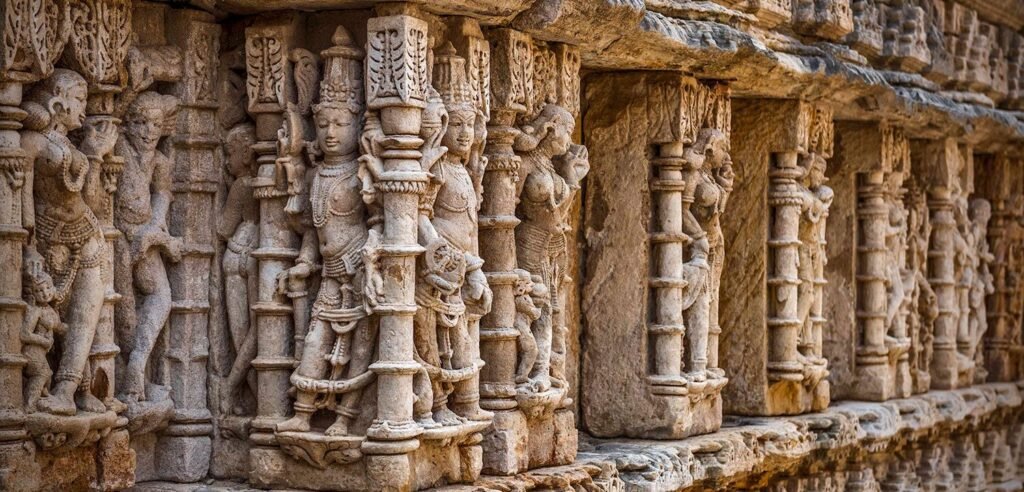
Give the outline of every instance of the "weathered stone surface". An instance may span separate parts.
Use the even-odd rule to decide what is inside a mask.
[[[1024,112],[1024,3],[1018,0],[437,0],[161,1],[133,0],[10,0],[0,7],[0,311],[0,490],[231,490],[297,488],[316,490],[1019,490],[1024,479],[1024,429],[1020,381],[1024,372]]]

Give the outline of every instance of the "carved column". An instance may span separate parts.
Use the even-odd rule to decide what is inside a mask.
[[[481,320],[481,355],[485,363],[480,376],[481,406],[495,413],[492,430],[484,438],[484,469],[486,473],[508,474],[528,469],[528,460],[514,451],[525,444],[525,419],[517,409],[515,380],[518,332],[513,326],[516,314],[514,286],[517,276],[514,271],[517,265],[514,230],[520,221],[515,214],[517,200],[516,185],[521,158],[514,153],[512,146],[516,135],[514,127],[517,117],[526,111],[527,95],[526,88],[520,81],[532,80],[532,55],[530,37],[513,29],[497,29],[490,34],[491,50],[491,70],[490,118],[486,150],[488,162],[483,182],[484,193],[479,219],[481,256],[485,262],[483,266],[493,293],[492,311]]]
[[[384,221],[380,265],[384,287],[375,310],[379,317],[378,359],[369,367],[377,376],[377,414],[367,433],[362,449],[366,456],[368,472],[380,487],[406,487],[414,477],[410,453],[421,445],[417,438],[423,429],[413,421],[413,376],[421,366],[414,360],[413,317],[417,309],[415,299],[416,258],[423,250],[417,239],[418,199],[425,190],[428,177],[420,165],[422,139],[420,133],[429,87],[427,22],[408,15],[373,17],[368,22],[366,97],[368,110],[377,116],[383,136],[383,170],[375,185],[382,198]]]
[[[857,215],[859,224],[858,247],[858,267],[856,283],[858,289],[857,314],[859,336],[856,359],[858,380],[854,393],[861,399],[888,399],[894,375],[886,365],[889,350],[886,346],[888,297],[886,290],[888,264],[890,260],[885,242],[888,227],[889,211],[885,201],[884,178],[883,171],[861,173],[858,185],[858,199]]]
[[[683,349],[683,340],[686,329],[683,320],[682,306],[684,289],[688,287],[688,283],[683,277],[683,245],[693,240],[683,233],[683,195],[687,184],[683,179],[683,142],[660,144],[657,157],[653,163],[655,170],[651,187],[655,216],[650,237],[653,251],[654,261],[650,283],[653,311],[652,321],[647,327],[653,349],[653,369],[649,379],[654,394],[687,395],[686,384],[681,384]]]
[[[0,489],[15,491],[36,490],[39,486],[40,470],[34,459],[34,450],[25,427],[23,380],[23,368],[26,362],[22,354],[21,331],[26,305],[23,299],[22,261],[24,244],[28,237],[27,227],[33,227],[34,208],[31,184],[28,180],[30,165],[21,146],[20,128],[26,113],[20,106],[26,85],[50,74],[67,38],[62,9],[32,11],[28,3],[6,5],[0,14],[0,36],[4,41],[0,56],[0,212],[0,264],[5,265],[6,279],[0,287],[0,401]],[[38,26],[38,31],[26,34],[27,25]]]
[[[827,294],[824,272],[826,257],[825,228],[832,192],[824,183],[825,160],[832,155],[832,116],[828,107],[799,100],[733,100],[733,156],[738,165],[735,191],[731,194],[730,207],[752,211],[766,211],[765,215],[730,214],[723,221],[724,240],[730,251],[721,288],[721,325],[742,331],[722,339],[721,354],[722,366],[731,379],[723,397],[727,412],[760,415],[797,414],[826,408],[830,394],[826,359],[822,357],[822,342],[833,335],[823,335]],[[753,306],[765,306],[765,310],[749,308]],[[750,288],[752,281],[761,287]]]
[[[207,476],[211,452],[212,415],[207,407],[207,361],[209,353],[208,327],[210,278],[214,251],[214,197],[220,180],[219,141],[217,133],[215,87],[220,29],[209,14],[188,10],[171,10],[168,19],[168,36],[171,43],[181,49],[183,63],[182,78],[171,89],[180,101],[174,142],[173,199],[169,215],[169,233],[184,242],[181,261],[168,268],[173,298],[167,337],[168,344],[164,357],[175,406],[174,417],[157,446],[157,468],[164,479],[182,482],[195,481]]]
[[[953,187],[961,165],[961,157],[955,141],[949,138],[943,140],[913,142],[912,157],[921,161],[920,165],[914,164],[915,169],[921,169],[929,175],[928,205],[932,230],[929,242],[928,262],[929,282],[936,295],[939,313],[934,323],[933,355],[931,362],[931,389],[952,389],[957,387],[958,363],[956,342],[958,323],[960,313],[954,267],[954,257],[958,232],[953,210]]]
[[[298,236],[290,229],[285,208],[288,197],[284,176],[279,176],[276,168],[277,148],[277,132],[281,127],[282,113],[292,91],[289,69],[288,52],[301,28],[296,16],[285,17],[256,24],[246,29],[246,58],[249,111],[256,123],[256,175],[253,179],[254,195],[260,204],[259,240],[258,247],[252,254],[258,261],[257,302],[250,307],[254,313],[258,352],[251,366],[257,371],[258,391],[257,417],[251,423],[250,440],[255,446],[274,444],[274,425],[290,414],[291,406],[287,394],[291,385],[289,379],[294,363],[292,343],[293,325],[292,302],[276,291],[277,275],[291,266],[298,255]]]

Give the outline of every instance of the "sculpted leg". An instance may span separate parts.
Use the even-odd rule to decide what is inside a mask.
[[[470,378],[466,380],[455,382],[453,392],[453,403],[458,415],[464,418],[475,421],[490,421],[493,417],[493,413],[481,409],[479,405],[480,397],[476,378]],[[471,345],[474,339],[471,332],[473,325],[464,317],[451,330],[451,337],[453,353],[452,360],[452,368],[459,369],[473,367],[476,362]]]
[[[354,378],[366,372],[371,362],[376,341],[377,327],[373,321],[364,318],[358,324],[353,333],[349,335],[351,339],[351,359],[348,366],[346,379]],[[359,414],[359,406],[362,394],[362,389],[351,391],[342,395],[339,403],[336,408],[337,416],[335,423],[325,432],[329,435],[348,435],[348,427]]]
[[[552,311],[550,306],[543,307],[541,316],[533,325],[533,331],[537,346],[537,362],[530,377],[537,382],[538,387],[538,391],[545,391],[551,387],[550,374],[550,366],[552,354]]]
[[[145,368],[162,330],[168,319],[171,307],[171,292],[162,258],[157,250],[151,248],[135,267],[135,288],[141,294],[138,309],[138,325],[136,329],[135,343],[127,366],[125,394],[143,400],[145,393]]]
[[[303,353],[303,357],[294,374],[303,377],[317,379],[324,377],[327,370],[328,364],[326,357],[333,344],[333,337],[328,324],[314,318],[310,325],[305,341],[305,349]],[[295,415],[288,420],[277,424],[276,431],[281,432],[305,432],[310,430],[309,420],[315,411],[315,401],[317,396],[316,392],[297,389],[296,400],[294,406]]]
[[[249,330],[249,299],[247,294],[248,288],[248,279],[242,273],[246,265],[242,264],[243,256],[228,249],[224,253],[223,266],[225,291],[229,294],[225,296],[226,312],[231,337],[236,353],[240,352],[246,335]]]
[[[99,265],[79,270],[72,286],[67,308],[62,316],[69,328],[63,343],[63,353],[55,379],[56,383],[50,396],[40,399],[38,405],[40,410],[59,415],[74,415],[76,410],[74,395],[82,379],[100,315],[105,291]],[[88,257],[99,249],[99,240],[93,240],[84,247],[82,253],[83,257]]]

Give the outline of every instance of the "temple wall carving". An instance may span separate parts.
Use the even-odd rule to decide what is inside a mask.
[[[11,0],[0,6],[0,412],[0,490],[426,490],[760,490],[799,491],[1020,490],[1024,474],[1024,73],[1024,4],[1017,0],[599,0],[441,0],[436,2],[196,0]]]

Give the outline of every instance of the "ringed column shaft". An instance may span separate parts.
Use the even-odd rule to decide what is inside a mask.
[[[165,448],[176,451],[159,453],[160,468],[170,471],[175,479],[199,480],[207,474],[212,446],[212,416],[207,406],[207,362],[209,354],[208,322],[210,311],[209,293],[214,246],[214,197],[219,184],[220,164],[217,154],[220,142],[216,134],[216,113],[218,106],[213,88],[216,71],[220,30],[209,14],[186,10],[172,10],[168,19],[170,41],[182,50],[184,67],[182,80],[176,83],[173,90],[180,100],[175,145],[171,210],[169,225],[171,235],[182,238],[184,245],[180,262],[169,267],[169,277],[173,299],[168,328],[168,348],[165,358],[170,371],[169,382],[174,395],[175,414],[164,439],[176,444]]]
[[[953,213],[953,204],[950,198],[950,190],[942,187],[931,187],[928,202],[932,232],[929,242],[928,261],[929,283],[935,292],[938,308],[938,316],[934,322],[933,356],[930,370],[933,389],[952,389],[956,387],[958,373],[956,340],[959,311],[954,266],[956,224]]]
[[[880,172],[870,172],[859,175],[857,220],[860,226],[860,243],[857,247],[858,257],[858,272],[856,277],[858,289],[858,303],[856,315],[859,326],[860,338],[857,348],[857,367],[885,364],[888,352],[885,342],[886,330],[887,298],[886,285],[887,249],[885,239],[888,223],[888,207],[885,202],[884,183],[884,174]]]
[[[651,191],[657,195],[653,201],[656,205],[656,230],[651,233],[655,265],[654,270],[655,276],[650,279],[654,302],[653,320],[647,327],[654,348],[652,374],[649,378],[656,394],[686,394],[686,386],[677,386],[682,372],[683,340],[685,329],[682,313],[682,295],[687,283],[683,279],[683,247],[688,238],[683,232],[682,215],[682,196],[686,184],[682,176],[683,160],[683,143],[677,142],[660,145],[659,156],[654,162],[656,176],[651,185]]]
[[[425,190],[428,177],[420,165],[422,139],[420,135],[429,82],[427,75],[427,22],[408,15],[373,17],[368,22],[366,101],[368,109],[378,114],[383,137],[382,170],[375,185],[382,198],[384,224],[379,268],[383,278],[383,293],[374,310],[379,316],[378,360],[369,367],[377,376],[377,412],[362,448],[368,457],[370,469],[384,472],[411,465],[404,455],[419,447],[418,435],[423,431],[413,420],[413,375],[421,368],[414,358],[414,336],[413,317],[417,309],[415,300],[416,258],[423,250],[418,241],[418,201]],[[383,484],[408,482],[404,476],[382,476],[377,479]]]
[[[257,417],[251,422],[250,441],[258,446],[275,444],[274,426],[291,412],[291,405],[287,394],[291,386],[289,378],[294,366],[293,350],[290,343],[294,327],[292,302],[276,291],[276,276],[290,267],[298,255],[298,235],[289,228],[289,214],[284,211],[288,196],[284,177],[276,175],[277,133],[282,121],[283,104],[289,91],[287,52],[297,28],[289,16],[280,21],[253,26],[246,29],[246,47],[249,111],[255,120],[257,141],[253,147],[256,157],[256,172],[253,182],[254,196],[259,202],[259,233],[258,248],[251,254],[258,260],[257,302],[252,306],[257,334],[257,354],[251,365],[257,372]]]
[[[769,333],[768,381],[786,381],[801,382],[803,378],[803,366],[799,360],[798,344],[801,322],[798,316],[799,278],[798,272],[799,252],[799,227],[802,211],[802,201],[797,180],[802,174],[797,163],[799,155],[796,151],[775,153],[769,175],[768,203],[770,208],[770,237],[767,243],[769,249],[768,300],[769,317],[767,321]]]
[[[32,196],[25,175],[29,164],[21,148],[19,130],[26,113],[18,107],[22,102],[23,86],[19,81],[0,82],[0,259],[9,273],[5,282],[0,283],[0,473],[0,489],[20,490],[15,485],[26,485],[25,490],[31,489],[36,477],[29,477],[29,469],[18,470],[21,461],[31,460],[31,456],[24,444],[28,436],[25,426],[22,371],[27,361],[22,355],[21,331],[26,305],[22,298],[22,269],[23,247],[29,233],[23,226],[23,207],[33,208]],[[18,174],[23,177],[16,180]]]
[[[513,29],[496,29],[489,36],[491,44],[491,110],[485,151],[488,161],[483,180],[483,199],[479,216],[480,254],[484,262],[483,268],[492,291],[492,310],[481,319],[480,343],[481,357],[485,362],[480,374],[481,407],[493,411],[512,410],[518,406],[514,381],[518,350],[517,345],[518,331],[513,327],[516,314],[514,286],[516,278],[517,259],[515,237],[515,228],[520,221],[515,214],[517,200],[516,187],[521,160],[512,147],[516,136],[515,124],[517,116],[525,112],[526,92],[513,80],[528,80],[533,76],[521,55],[522,50],[529,49],[530,37]]]

